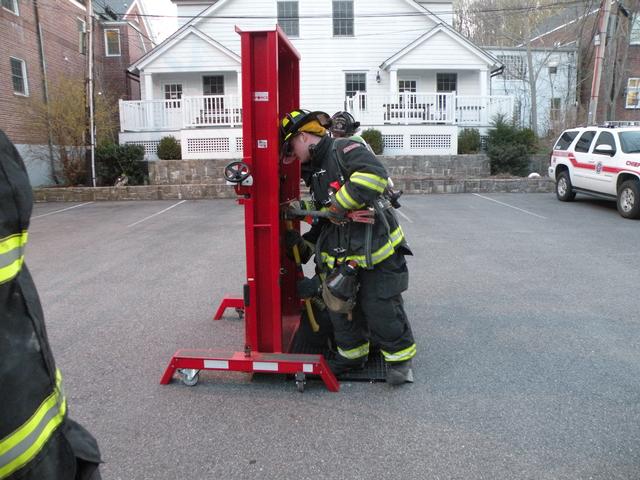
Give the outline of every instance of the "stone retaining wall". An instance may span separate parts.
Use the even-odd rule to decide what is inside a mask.
[[[484,178],[490,176],[490,165],[487,155],[475,155],[410,156],[378,156],[387,168],[392,178],[410,176],[418,178],[451,179]],[[223,171],[230,160],[165,160],[161,161],[149,162],[149,177],[151,185],[224,184]],[[549,160],[548,155],[535,155],[531,157],[530,170],[545,176]]]
[[[160,185],[117,187],[98,187],[42,188],[34,189],[34,198],[36,202],[62,202],[66,201],[73,202],[131,200],[204,199],[227,198],[237,198],[233,187],[225,185],[191,184],[193,185]],[[396,189],[401,189],[407,194],[454,193],[489,193],[504,192],[517,193],[552,192],[554,184],[548,178],[530,179],[496,179],[486,178],[461,180],[457,179],[443,179],[404,177],[400,177],[395,179]]]

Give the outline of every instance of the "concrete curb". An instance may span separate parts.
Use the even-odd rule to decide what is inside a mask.
[[[34,189],[34,201],[39,202],[76,202],[99,201],[138,200],[155,200],[237,198],[234,189],[226,184],[185,184],[183,185],[157,185],[114,187],[72,187],[40,188]],[[449,179],[402,177],[394,179],[396,189],[401,189],[407,194],[460,193],[545,193],[554,191],[554,183],[547,177],[535,179],[520,178],[504,179]]]

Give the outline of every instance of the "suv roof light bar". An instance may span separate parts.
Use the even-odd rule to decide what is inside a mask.
[[[614,128],[627,127],[640,126],[640,121],[608,121],[603,124],[599,127],[606,128]]]

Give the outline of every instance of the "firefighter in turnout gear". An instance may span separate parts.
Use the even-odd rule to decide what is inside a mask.
[[[0,479],[43,480],[99,479],[100,453],[95,439],[82,427],[68,418],[61,373],[57,370],[47,336],[41,306],[35,286],[24,261],[32,203],[32,192],[25,167],[16,149],[4,133],[0,132]]]
[[[315,245],[315,259],[319,269],[324,272],[323,297],[329,309],[338,353],[328,362],[336,375],[365,366],[372,344],[379,347],[387,364],[387,383],[399,385],[412,380],[411,359],[415,356],[416,346],[403,304],[402,294],[408,287],[408,272],[404,256],[411,254],[402,230],[388,201],[384,196],[388,181],[387,171],[377,158],[360,142],[346,138],[332,138],[327,133],[330,123],[326,113],[297,110],[286,115],[281,122],[283,162],[300,161],[303,179],[309,187],[316,209],[328,211],[329,219],[323,219],[304,235],[305,240]],[[368,208],[375,210],[375,224],[348,221],[347,212]]]

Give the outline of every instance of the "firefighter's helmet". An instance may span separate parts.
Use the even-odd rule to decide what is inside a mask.
[[[355,134],[360,126],[360,122],[357,122],[353,116],[349,112],[341,111],[336,113],[331,117],[332,122],[330,130],[334,137],[348,137]]]
[[[282,141],[287,142],[294,135],[300,131],[308,131],[311,133],[323,135],[330,126],[331,124],[331,118],[325,112],[317,111],[311,112],[307,110],[299,109],[286,114],[286,115],[282,120],[280,126]],[[302,127],[315,121],[317,121],[317,127],[314,123],[315,128],[311,129],[302,129]]]

